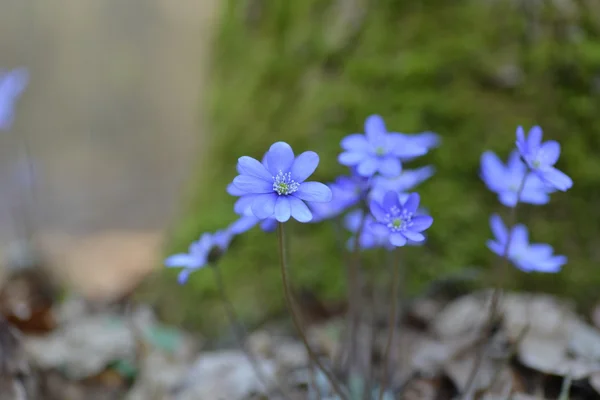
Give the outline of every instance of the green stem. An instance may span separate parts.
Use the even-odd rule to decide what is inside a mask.
[[[216,264],[212,264],[211,268],[213,271],[217,288],[228,319],[239,347],[241,348],[258,378],[268,391],[270,384],[270,380],[263,371],[258,361],[252,352],[247,347],[244,339],[247,333],[239,318],[231,301],[228,297],[225,288],[224,282],[220,268]],[[286,391],[282,388],[277,380],[273,381],[277,389],[286,400],[290,398],[286,395]]]
[[[336,393],[340,396],[342,400],[348,400],[347,396],[331,372],[327,369],[324,366],[312,349],[309,343],[306,335],[303,329],[299,316],[296,311],[293,300],[290,283],[288,277],[287,257],[285,245],[284,246],[285,240],[283,223],[278,223],[277,231],[280,260],[280,267],[284,292],[285,301],[292,318],[293,323],[300,338],[311,360],[325,375]]]
[[[505,245],[503,251],[502,262],[498,264],[496,271],[497,276],[496,285],[492,293],[489,316],[483,330],[484,337],[491,334],[496,320],[498,316],[498,307],[502,294],[502,288],[504,285],[505,276],[504,272],[509,268],[509,249],[512,236],[513,226],[515,225],[517,217],[517,207],[526,183],[527,173],[523,177],[517,191],[517,203],[510,209],[509,222],[507,226],[508,232]],[[483,342],[476,354],[473,368],[470,375],[460,400],[466,400],[469,394],[474,388],[477,376],[484,358],[485,351],[484,350],[485,342]]]
[[[391,301],[388,319],[388,334],[384,351],[382,380],[380,389],[378,399],[382,400],[385,392],[388,381],[390,358],[390,353],[393,347],[392,345],[397,321],[397,307],[400,282],[400,274],[401,266],[399,261],[401,253],[400,249],[396,249],[396,261],[392,267],[392,276],[390,300]]]

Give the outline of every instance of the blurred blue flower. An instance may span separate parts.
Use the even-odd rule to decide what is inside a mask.
[[[532,171],[537,174],[542,181],[548,185],[558,190],[565,191],[572,187],[573,183],[572,179],[566,174],[554,167],[560,155],[561,149],[559,143],[551,140],[542,143],[543,132],[539,126],[534,126],[529,132],[526,139],[523,128],[519,126],[516,132],[517,139],[516,145],[523,159]]]
[[[389,240],[389,232],[382,232],[376,233],[368,227],[376,222],[371,215],[367,215],[359,239],[359,247],[364,250],[383,247],[389,250],[393,249],[394,247]],[[363,223],[363,217],[364,213],[361,209],[357,209],[348,213],[344,218],[344,227],[349,231],[355,235],[348,240],[346,246],[349,251],[353,251],[355,246],[356,234],[360,228],[361,223]]]
[[[268,218],[261,220],[252,214],[242,214],[240,218],[231,224],[228,229],[232,233],[238,235],[247,231],[251,229],[258,224],[260,224],[261,229],[266,232],[272,232],[276,230],[277,224],[277,220],[274,218]]]
[[[435,170],[432,166],[427,166],[412,170],[403,170],[397,177],[389,178],[381,176],[375,176],[372,181],[372,188],[369,194],[369,199],[382,202],[385,194],[389,191],[394,191],[400,193],[406,192],[412,189],[419,184],[430,178],[434,174]]]
[[[418,157],[427,153],[427,148],[421,144],[404,135],[397,133],[389,133],[381,116],[373,115],[366,119],[364,128],[365,134],[352,134],[344,138],[340,143],[344,151],[337,157],[340,164],[351,167],[355,166],[358,174],[362,176],[369,177],[378,172],[383,175],[392,177],[399,175],[402,169],[401,159]]]
[[[348,176],[341,176],[336,178],[335,182],[328,184],[332,194],[332,201],[325,203],[317,203],[309,202],[309,207],[313,213],[313,218],[311,222],[316,223],[328,219],[336,217],[348,209],[358,204],[361,200],[365,198],[369,188],[369,179],[355,174]]]
[[[401,202],[399,194],[390,190],[384,197],[382,204],[374,200],[370,202],[370,208],[371,212],[375,218],[376,222],[370,225],[370,229],[377,235],[389,234],[389,240],[391,244],[398,247],[406,245],[408,240],[415,242],[421,242],[425,240],[425,236],[421,233],[432,225],[434,219],[430,216],[417,214],[417,210],[419,206],[420,196],[416,193],[411,193],[404,202]]]
[[[238,201],[235,209],[238,214],[246,208],[246,204],[250,204],[252,212],[257,218],[262,219],[273,217],[279,222],[287,222],[291,217],[301,222],[309,222],[312,218],[312,213],[304,202],[329,202],[332,197],[331,190],[324,184],[317,182],[304,182],[314,172],[319,162],[319,156],[310,150],[295,157],[292,148],[286,142],[277,142],[271,146],[266,155],[266,162],[262,163],[253,158],[245,156],[239,158],[237,169],[240,174],[233,181],[236,195],[243,195]]]
[[[219,231],[213,234],[209,233],[205,233],[196,241],[190,245],[187,253],[180,253],[167,257],[164,262],[165,266],[169,268],[183,268],[178,277],[178,282],[183,285],[188,279],[191,273],[202,268],[212,261],[211,256],[215,251],[221,254],[227,249],[232,238],[232,233],[227,230]]]
[[[4,71],[0,70],[0,130],[9,130],[13,124],[14,116],[14,107],[16,102],[28,84],[29,76],[28,71],[24,68],[18,68],[8,71]]]
[[[510,244],[507,258],[519,269],[525,272],[530,272],[535,271],[539,272],[554,273],[560,271],[561,267],[567,262],[567,258],[562,255],[553,255],[553,247],[547,244],[529,244],[527,228],[522,224],[517,224],[511,229],[510,236]],[[495,214],[490,217],[490,223],[491,229],[495,238],[487,241],[487,245],[490,250],[501,257],[505,257],[509,233],[501,218]]]
[[[548,203],[550,199],[549,193],[555,190],[548,186],[535,174],[529,172],[527,167],[521,159],[518,151],[514,150],[510,155],[506,165],[500,160],[496,154],[490,151],[484,152],[481,157],[481,178],[489,189],[498,195],[498,199],[505,206],[514,208],[519,201],[525,203],[539,205]],[[521,189],[520,199],[517,198],[520,188]],[[524,184],[523,188],[520,187]]]

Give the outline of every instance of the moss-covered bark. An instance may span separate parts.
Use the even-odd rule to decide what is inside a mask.
[[[534,241],[549,242],[569,257],[569,263],[561,274],[540,278],[513,273],[515,285],[529,285],[576,296],[581,301],[593,301],[600,279],[598,272],[600,213],[597,203],[600,196],[600,36],[599,8],[593,1],[547,2],[537,8],[521,6],[519,1],[444,1],[354,0],[250,1],[230,0],[223,15],[215,47],[212,77],[210,136],[189,208],[174,236],[172,250],[181,250],[203,231],[221,228],[233,220],[232,199],[225,192],[225,185],[234,177],[236,158],[244,154],[259,157],[276,140],[286,140],[298,151],[317,150],[322,160],[315,177],[326,182],[345,170],[335,163],[341,137],[362,130],[363,118],[372,113],[382,114],[391,129],[405,132],[438,131],[444,144],[420,162],[435,164],[438,173],[420,189],[423,202],[435,218],[426,247],[407,249],[405,259],[412,271],[413,289],[433,277],[468,266],[488,267],[495,259],[485,247],[490,212],[502,208],[477,177],[480,152],[490,149],[506,155],[513,144],[516,125],[540,124],[548,137],[559,140],[564,147],[560,166],[575,179],[574,188],[566,194],[555,194],[549,207],[522,207],[521,219],[529,224]],[[282,304],[274,237],[257,229],[240,238],[221,264],[232,295],[246,320],[256,322],[269,313],[279,310]],[[338,296],[345,287],[332,225],[301,226],[290,224],[293,234],[291,256],[296,284],[309,286],[325,296]],[[221,319],[210,272],[197,273],[186,288],[178,288],[171,274],[153,290],[167,316],[176,321],[185,320],[210,331]]]

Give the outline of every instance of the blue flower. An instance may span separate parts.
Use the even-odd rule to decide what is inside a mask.
[[[291,217],[301,222],[309,222],[312,218],[312,213],[304,202],[327,202],[331,200],[332,196],[331,190],[324,184],[317,182],[304,182],[314,172],[319,162],[319,156],[310,150],[295,157],[292,149],[286,142],[277,142],[271,146],[266,155],[266,160],[264,164],[253,158],[245,156],[239,158],[237,169],[240,174],[233,181],[236,191],[243,196],[238,200],[236,212],[246,209],[245,204],[250,204],[253,215],[262,220],[273,216],[278,222],[286,222]],[[239,201],[245,203],[240,205]]]
[[[389,191],[394,191],[400,193],[409,191],[419,184],[430,178],[434,174],[435,170],[432,166],[427,166],[412,170],[404,170],[396,177],[392,178],[388,178],[381,176],[377,176],[373,178],[372,189],[369,195],[370,199],[382,202],[385,194]]]
[[[521,224],[517,224],[511,229],[510,238],[510,244],[507,258],[519,269],[525,272],[530,272],[535,271],[539,272],[554,273],[560,271],[561,267],[567,262],[567,258],[562,255],[553,255],[553,247],[547,244],[529,244],[527,228]],[[488,240],[487,245],[490,250],[501,257],[505,257],[505,252],[509,235],[508,231],[502,220],[498,215],[495,214],[490,217],[490,225],[495,238],[494,240]]]
[[[364,250],[383,247],[391,251],[394,247],[389,240],[389,232],[381,232],[377,233],[368,227],[376,222],[371,215],[367,215],[359,239],[359,247]],[[344,227],[355,235],[360,228],[361,223],[363,223],[363,211],[360,209],[349,212],[344,218]],[[356,236],[352,236],[347,242],[346,246],[349,251],[354,251]]]
[[[539,205],[548,203],[550,198],[549,193],[554,192],[553,188],[548,186],[535,174],[528,171],[527,167],[520,158],[519,152],[515,150],[511,153],[507,165],[503,164],[496,154],[490,151],[484,152],[481,157],[481,178],[489,189],[498,195],[498,199],[505,206],[514,208],[519,201],[525,203]],[[519,199],[517,198],[518,192],[522,184],[524,178],[526,179]]]
[[[421,242],[425,240],[425,236],[421,233],[432,225],[434,219],[430,216],[417,214],[417,210],[419,206],[420,196],[416,193],[411,193],[404,202],[401,202],[399,194],[390,190],[385,195],[381,204],[374,200],[370,202],[370,208],[371,212],[375,218],[376,223],[369,225],[373,232],[378,235],[389,233],[389,240],[391,244],[398,247],[406,245],[408,240],[415,242]]]
[[[266,232],[274,232],[277,226],[277,221],[273,218],[268,218],[261,220],[252,214],[251,215],[243,214],[240,218],[231,224],[228,229],[232,233],[238,235],[247,231],[251,229],[258,224],[260,224],[261,229]]]
[[[561,149],[559,143],[553,140],[542,143],[543,132],[539,126],[534,126],[529,132],[526,139],[523,128],[519,126],[516,132],[517,139],[516,144],[522,158],[533,172],[537,174],[542,181],[548,185],[558,190],[565,191],[572,187],[573,183],[572,179],[566,174],[554,167],[560,155]]]
[[[213,234],[209,233],[205,233],[196,241],[190,245],[187,253],[179,253],[166,258],[164,262],[165,266],[171,268],[183,268],[178,277],[178,282],[183,285],[188,279],[191,273],[202,268],[211,262],[216,261],[212,259],[219,257],[227,248],[232,238],[232,233],[226,230],[224,231],[218,231]],[[219,254],[214,255],[215,251]]]
[[[328,184],[332,192],[332,201],[325,203],[309,203],[309,207],[313,214],[313,218],[311,222],[316,223],[328,219],[336,217],[348,209],[358,204],[361,200],[365,198],[370,186],[369,179],[354,174],[350,176],[341,176],[336,178],[335,182]]]
[[[382,117],[373,114],[366,119],[364,128],[366,134],[352,134],[344,138],[341,142],[341,147],[345,150],[338,156],[338,161],[345,166],[356,166],[357,173],[362,176],[369,177],[378,172],[383,175],[392,177],[399,175],[402,169],[401,159],[418,157],[427,153],[426,147],[406,136],[398,133],[388,133]]]
[[[28,71],[24,68],[18,68],[7,72],[0,70],[0,130],[7,130],[11,128],[14,118],[14,106],[17,100],[28,84]]]

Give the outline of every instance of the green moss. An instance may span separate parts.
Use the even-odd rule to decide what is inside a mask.
[[[380,113],[391,129],[412,132],[431,130],[441,134],[444,144],[417,164],[435,164],[438,174],[420,188],[422,200],[435,218],[426,247],[406,249],[405,261],[413,271],[412,290],[429,279],[471,265],[487,267],[495,260],[484,245],[488,233],[488,215],[501,207],[477,177],[480,152],[491,149],[506,155],[513,144],[516,125],[541,124],[547,136],[561,141],[564,154],[559,166],[575,178],[575,187],[567,194],[554,194],[552,204],[543,208],[523,207],[519,214],[530,226],[534,241],[547,241],[571,259],[563,273],[540,279],[516,273],[511,274],[516,286],[543,285],[553,291],[575,295],[583,302],[600,281],[597,271],[600,209],[596,204],[600,196],[600,127],[596,115],[600,109],[598,73],[600,69],[599,25],[585,14],[567,18],[544,5],[537,22],[505,1],[492,2],[429,0],[406,2],[392,0],[341,2],[330,0],[306,0],[294,2],[230,0],[225,8],[214,48],[209,135],[188,211],[175,231],[170,252],[183,249],[203,231],[221,228],[233,220],[232,199],[225,192],[225,185],[234,177],[236,158],[244,154],[260,157],[273,141],[286,140],[299,152],[312,148],[322,156],[315,178],[326,182],[345,170],[335,163],[341,137],[361,130],[366,115]],[[275,238],[257,229],[242,237],[221,263],[233,298],[247,321],[254,322],[282,308]],[[293,234],[291,256],[296,286],[307,286],[325,296],[338,297],[345,286],[333,228],[326,224],[311,226],[288,225]],[[208,332],[222,320],[209,270],[195,275],[187,287],[179,288],[163,275],[154,294],[171,320],[191,322]],[[505,65],[521,70],[523,78],[514,85],[503,83],[499,73]],[[337,3],[356,3],[359,10],[339,12]],[[575,26],[579,37],[569,37]]]

